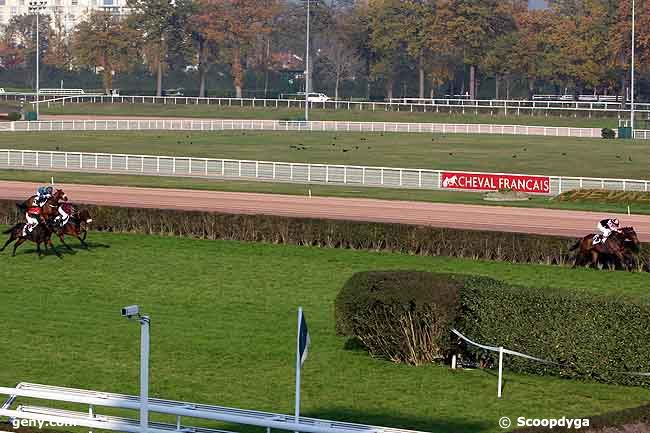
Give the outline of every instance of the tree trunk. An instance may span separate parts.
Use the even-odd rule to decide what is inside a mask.
[[[270,39],[267,39],[267,43],[265,59],[265,74],[264,95],[265,100],[268,96],[269,77],[270,71],[269,72],[270,66]]]
[[[423,55],[421,52],[419,60],[419,97],[420,99],[424,99],[425,89],[425,82],[424,61]]]
[[[205,97],[205,88],[207,71],[206,62],[207,58],[206,54],[206,44],[204,40],[200,40],[199,43],[199,48],[198,52],[199,56],[198,62],[199,76],[199,97]]]
[[[532,100],[532,97],[534,93],[534,80],[531,78],[529,78],[528,81],[528,92],[529,100]]]
[[[394,84],[394,80],[392,77],[386,80],[386,96],[388,100],[389,100],[393,98],[393,90]]]
[[[158,60],[157,65],[157,96],[161,96],[162,94],[162,83],[163,67],[162,60]]]
[[[498,100],[499,100],[500,93],[499,91],[500,83],[500,79],[499,74],[495,74],[495,99]]]
[[[112,89],[112,80],[113,82],[111,71],[109,70],[110,68],[105,67],[103,71],[103,83],[107,94],[110,94],[110,90]]]
[[[335,101],[338,101],[339,99],[340,75],[341,76],[340,68],[337,67],[335,83],[335,93],[334,97]]]
[[[470,99],[474,100],[475,98],[476,100],[476,66],[474,65],[470,65]]]
[[[510,77],[507,77],[506,80],[506,100],[510,100]]]
[[[242,98],[243,69],[241,63],[241,55],[239,47],[234,49],[232,69],[233,81],[236,93],[236,98]]]

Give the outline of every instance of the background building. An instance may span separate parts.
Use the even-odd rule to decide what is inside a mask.
[[[103,9],[107,9],[117,13],[122,13],[126,5],[126,0],[49,0],[48,5],[43,14],[49,14],[54,22],[55,15],[59,14],[67,30],[71,30],[90,10]],[[0,25],[4,25],[8,24],[11,18],[18,15],[25,15],[29,14],[29,0],[0,0]]]

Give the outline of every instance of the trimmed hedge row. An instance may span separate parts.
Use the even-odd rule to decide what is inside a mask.
[[[458,329],[473,340],[487,344],[495,344],[553,362],[559,365],[538,363],[512,356],[507,357],[507,369],[536,374],[553,374],[571,378],[580,378],[620,384],[650,384],[650,378],[630,375],[621,372],[650,372],[650,305],[610,296],[598,296],[593,294],[559,289],[517,287],[502,284],[483,284],[478,280],[473,280],[471,284],[466,284],[461,291],[461,312],[458,322]],[[492,360],[498,363],[498,354],[491,354]],[[469,348],[470,352],[477,354],[484,351]]]
[[[565,264],[570,262],[569,248],[575,240],[566,238],[514,233],[449,229],[432,227],[379,223],[372,223],[302,218],[292,218],[263,215],[239,215],[157,209],[126,208],[103,206],[87,206],[93,217],[93,229],[100,231],[182,236],[206,239],[217,239],[264,242],[338,248],[396,252],[418,255],[443,256],[504,261],[515,263]],[[9,224],[24,220],[24,216],[18,213],[14,202],[0,199],[0,223]]]
[[[460,289],[463,284],[463,280],[454,275],[444,275],[413,271],[388,271],[384,272],[363,272],[355,274],[345,285],[337,297],[335,304],[337,334],[355,337],[374,355],[389,359],[394,362],[418,365],[445,358],[451,343],[450,329],[457,317],[460,304]]]
[[[498,365],[498,354],[471,346],[451,335],[451,328],[455,327],[470,339],[479,343],[503,347],[537,357],[552,363],[547,364],[507,355],[505,362],[506,369],[527,373],[593,380],[609,383],[633,385],[650,384],[650,378],[624,372],[650,372],[650,305],[609,296],[555,289],[517,287],[486,277],[406,271],[373,271],[356,274],[348,280],[337,297],[335,306],[337,333],[359,339],[372,355],[400,362],[416,364],[449,357],[455,353],[493,365]],[[413,324],[413,328],[405,329],[404,323]]]

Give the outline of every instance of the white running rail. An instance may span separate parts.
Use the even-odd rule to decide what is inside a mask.
[[[481,124],[417,123],[393,122],[312,121],[253,120],[239,119],[234,120],[218,119],[211,120],[191,119],[144,119],[112,119],[23,121],[0,123],[0,131],[22,132],[85,131],[183,130],[194,131],[254,130],[275,131],[332,132],[403,133],[468,134],[515,135],[558,137],[601,138],[601,128],[585,128],[515,125]]]
[[[444,189],[442,185],[442,173],[447,170],[321,164],[208,158],[99,153],[4,149],[0,149],[0,169],[18,169],[85,172],[93,173],[185,177],[216,179],[236,179],[292,183],[379,187],[387,188],[437,190]],[[550,176],[550,194],[555,195],[572,189],[600,189],[620,191],[649,191],[650,180],[579,177]],[[474,173],[491,175],[504,173]]]

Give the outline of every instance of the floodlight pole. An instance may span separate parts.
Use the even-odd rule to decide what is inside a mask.
[[[632,133],[632,138],[634,138],[634,130],[635,126],[634,124],[635,120],[634,99],[635,77],[635,0],[632,0],[632,35],[631,58],[631,115],[630,122]]]
[[[309,121],[309,76],[310,72],[309,65],[310,36],[310,6],[311,0],[307,0],[307,11],[306,44],[305,69],[305,121]]]
[[[40,120],[40,108],[39,110],[40,102],[40,78],[39,74],[40,64],[40,31],[39,18],[41,9],[45,9],[46,5],[46,1],[42,0],[37,0],[29,3],[29,10],[36,13],[36,106],[35,108],[37,120]]]

